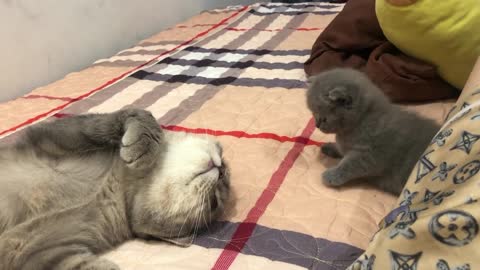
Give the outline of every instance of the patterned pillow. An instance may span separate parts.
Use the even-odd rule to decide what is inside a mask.
[[[480,59],[462,95],[452,109],[445,123],[422,156],[412,172],[402,195],[398,200],[397,207],[386,216],[380,224],[380,228],[364,254],[352,265],[347,269],[354,270],[390,269],[401,270],[430,269],[453,270],[480,269],[480,238],[479,234],[480,208]]]

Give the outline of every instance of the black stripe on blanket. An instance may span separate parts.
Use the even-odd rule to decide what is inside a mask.
[[[225,53],[233,53],[253,55],[261,56],[265,55],[286,56],[293,55],[304,56],[310,54],[311,50],[276,50],[260,49],[256,50],[252,49],[237,49],[215,48],[212,49],[193,46],[184,49],[185,51],[196,52],[200,52],[220,54]]]
[[[267,258],[274,261],[279,261],[296,265],[309,269],[327,270],[336,269],[344,269],[356,260],[363,252],[361,249],[341,242],[334,242],[324,239],[297,232],[284,230],[280,230],[256,224],[256,228],[241,253],[247,255],[252,255]],[[201,234],[195,239],[194,244],[200,246],[207,248],[211,248],[224,249],[226,245],[230,240],[239,224],[226,221],[216,223],[210,226],[209,230]]]
[[[306,14],[326,15],[338,14],[340,12],[336,11],[309,11],[289,12],[284,12],[272,11],[271,13],[267,13],[259,12],[254,10],[250,10],[249,13],[259,16],[269,16],[273,14],[278,14],[288,16],[296,16]]]
[[[135,78],[154,81],[162,81],[170,83],[188,83],[204,85],[210,85],[219,86],[223,85],[246,86],[252,87],[257,86],[268,88],[280,87],[288,89],[301,88],[306,88],[306,83],[301,80],[277,79],[270,79],[248,78],[239,78],[230,76],[219,78],[209,78],[197,76],[183,75],[171,75],[152,73],[144,71],[139,71],[130,76]]]
[[[163,59],[160,64],[172,64],[184,66],[207,67],[220,67],[233,68],[244,69],[250,67],[265,69],[280,69],[284,70],[301,69],[303,68],[303,63],[294,61],[295,62],[283,63],[257,62],[257,61],[250,60],[242,62],[236,62],[234,63],[226,61],[217,61],[209,59],[195,60],[177,59],[168,57],[170,58]]]

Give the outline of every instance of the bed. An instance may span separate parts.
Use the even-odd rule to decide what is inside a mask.
[[[365,185],[357,185],[346,188],[334,189],[321,185],[321,172],[336,162],[320,154],[319,146],[334,139],[315,129],[314,121],[305,105],[305,78],[303,63],[308,59],[311,46],[319,34],[342,8],[342,4],[316,2],[299,4],[261,3],[248,6],[236,6],[204,12],[142,41],[138,45],[120,52],[111,58],[98,60],[88,68],[68,75],[63,79],[39,88],[20,98],[1,104],[0,135],[4,144],[15,139],[17,131],[38,122],[77,114],[109,112],[127,107],[134,107],[150,110],[164,129],[170,132],[186,132],[214,136],[224,145],[224,154],[231,167],[233,191],[232,199],[223,217],[195,240],[191,247],[183,248],[160,242],[133,240],[104,255],[126,269],[345,269],[359,257],[367,247],[381,220],[395,206],[396,198]],[[425,104],[407,105],[408,108],[440,122],[444,120],[455,101],[445,101]]]

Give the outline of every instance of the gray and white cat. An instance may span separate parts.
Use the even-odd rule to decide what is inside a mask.
[[[162,239],[182,245],[189,245],[197,231],[221,215],[229,193],[229,174],[222,157],[222,150],[218,142],[202,137],[164,133],[148,111],[129,109],[109,114],[93,114],[76,116],[29,127],[18,143],[0,148],[0,270],[64,270],[69,269],[88,270],[109,270],[120,269],[114,263],[96,256],[133,237]]]
[[[412,169],[440,127],[436,122],[419,116],[391,103],[379,88],[372,83],[363,73],[350,69],[339,68],[324,72],[309,78],[309,88],[307,92],[307,106],[312,112],[316,121],[316,125],[322,132],[336,135],[336,143],[327,143],[322,146],[322,152],[330,157],[341,158],[340,162],[334,167],[327,169],[323,174],[323,183],[332,186],[339,186],[355,179],[367,179],[381,189],[396,195],[400,194]]]

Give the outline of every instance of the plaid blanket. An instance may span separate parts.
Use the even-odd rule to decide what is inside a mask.
[[[238,6],[204,12],[183,23],[161,32],[110,58],[97,61],[90,67],[49,85],[42,87],[19,99],[1,105],[0,135],[5,143],[15,138],[16,131],[41,120],[62,117],[73,114],[109,112],[127,107],[149,109],[164,128],[173,132],[181,131],[216,136],[225,147],[224,153],[232,168],[233,198],[223,218],[195,240],[194,246],[184,249],[160,242],[132,241],[105,255],[126,269],[304,269],[346,269],[365,249],[379,222],[395,203],[395,198],[364,185],[334,189],[323,186],[320,179],[322,171],[335,162],[320,154],[319,145],[334,139],[318,131],[305,104],[305,79],[303,64],[315,39],[341,9],[343,5],[324,2],[293,4],[257,4],[250,6]],[[445,117],[451,102],[410,106],[410,108],[439,121]]]

